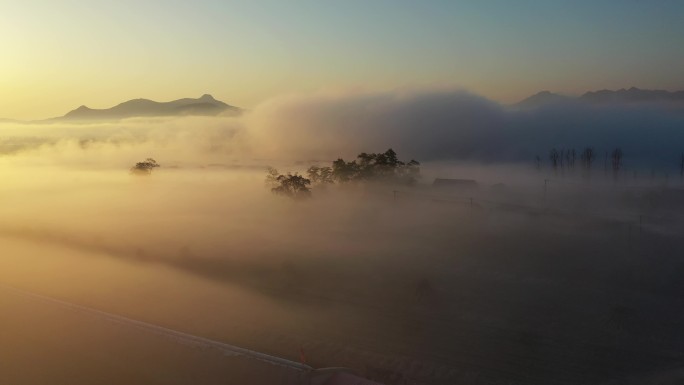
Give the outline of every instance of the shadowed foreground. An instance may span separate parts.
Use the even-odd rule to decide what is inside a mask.
[[[235,184],[250,175],[209,172],[163,172],[143,181],[98,175],[103,181],[89,179],[82,193],[72,185],[79,172],[50,182],[55,192],[44,202],[44,193],[28,184],[7,190],[1,234],[0,283],[113,314],[298,362],[302,350],[310,367],[348,367],[368,378],[387,385],[506,384],[542,385],[675,383],[684,358],[684,321],[681,297],[684,271],[681,208],[656,197],[665,193],[654,186],[635,194],[611,185],[582,184],[577,189],[552,187],[546,196],[515,190],[480,194],[472,201],[418,187],[395,196],[389,191],[331,189],[306,203],[275,199],[260,183]],[[207,350],[200,350],[120,325],[113,325],[2,293],[2,383],[154,383],[246,383],[290,383],[290,374]]]
[[[100,316],[42,300],[4,288],[0,289],[0,332],[2,343],[0,350],[0,383],[7,384],[207,384],[230,383],[255,384],[301,384],[304,378],[304,372],[291,367],[271,363],[240,355],[230,355],[216,348],[196,344],[129,324],[107,320]]]

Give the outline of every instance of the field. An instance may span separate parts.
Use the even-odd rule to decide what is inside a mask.
[[[301,203],[272,195],[263,185],[263,173],[249,169],[169,169],[141,179],[118,171],[36,168],[2,191],[0,282],[4,285],[299,362],[302,354],[312,367],[345,366],[366,377],[387,384],[619,384],[659,382],[680,368],[684,341],[681,292],[684,288],[684,249],[676,203],[654,205],[652,197],[672,190],[647,181],[638,186],[558,178],[543,191],[543,176],[522,172],[492,189],[495,173],[475,191],[437,191],[427,183],[398,190],[386,185],[333,187],[316,191],[312,200]],[[47,305],[1,290],[4,382],[43,383],[45,378],[63,379],[63,383],[246,383],[275,383],[296,383],[298,379],[262,363],[241,364],[239,359],[181,344],[131,328]]]

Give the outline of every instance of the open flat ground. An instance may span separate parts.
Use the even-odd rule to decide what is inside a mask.
[[[608,384],[677,383],[684,358],[684,242],[677,232],[677,223],[644,222],[641,227],[618,216],[557,207],[538,209],[523,205],[464,204],[432,199],[393,199],[391,194],[368,193],[361,199],[339,202],[339,195],[277,209],[278,217],[295,216],[273,226],[288,224],[285,238],[275,237],[269,230],[231,237],[240,224],[230,224],[215,235],[211,230],[195,236],[193,247],[177,247],[170,237],[168,249],[153,247],[164,242],[137,237],[129,228],[113,229],[109,238],[96,230],[109,224],[94,223],[93,237],[72,236],[68,229],[17,227],[3,229],[0,282],[23,290],[299,362],[301,349],[312,367],[344,366],[385,384]],[[1,382],[18,384],[159,383],[296,383],[298,378],[284,369],[189,346],[159,336],[0,290]],[[202,246],[218,240],[250,246],[243,250],[282,251],[278,258],[236,259],[222,249]],[[156,210],[184,201],[182,193],[151,209],[147,200],[126,209]],[[149,237],[178,233],[173,223],[163,228],[161,219]],[[320,216],[320,208],[337,201],[343,209]],[[175,213],[186,229],[194,226],[192,218]],[[131,215],[120,208],[107,209],[111,217]],[[182,208],[196,213],[196,205]],[[256,222],[270,214],[257,214]],[[246,219],[240,228],[252,226]]]

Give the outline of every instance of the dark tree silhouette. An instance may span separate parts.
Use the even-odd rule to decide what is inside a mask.
[[[320,185],[333,184],[333,171],[331,167],[327,167],[311,166],[307,171],[307,175],[312,182],[312,183]]]
[[[332,178],[336,181],[342,183],[353,181],[368,181],[372,180],[387,181],[411,184],[415,182],[419,175],[420,171],[420,163],[414,160],[405,163],[399,160],[395,151],[389,148],[385,153],[362,153],[358,155],[356,160],[349,162],[339,159],[333,162],[332,167]]]
[[[623,152],[622,152],[621,148],[618,147],[613,150],[611,155],[612,163],[612,167],[614,175],[615,176],[617,176],[622,165]]]
[[[571,149],[573,150],[566,150],[565,154],[566,162],[568,169],[574,169],[576,154],[575,149]]]
[[[585,170],[589,171],[591,168],[592,164],[595,159],[595,153],[593,148],[591,147],[586,147],[582,152],[580,158],[581,156],[582,166],[583,166]]]
[[[408,163],[404,164],[402,163],[399,167],[395,169],[395,176],[402,182],[408,184],[414,184],[420,176],[420,164],[418,161],[412,159]]]
[[[559,163],[560,156],[558,152],[554,147],[550,152],[549,156],[550,162],[551,160],[551,165],[554,171],[556,171],[558,167]]]
[[[394,177],[397,169],[405,165],[403,162],[399,161],[396,154],[392,149],[388,149],[385,153],[381,153],[377,154],[373,153],[370,154],[364,153],[359,154],[357,158],[359,166],[359,172],[358,177],[361,179],[376,179]]]
[[[276,178],[277,186],[272,188],[271,191],[276,194],[289,197],[295,199],[309,198],[311,195],[311,191],[308,186],[312,183],[310,180],[296,173],[292,174],[288,173],[287,175],[278,175]]]
[[[279,173],[276,169],[268,167],[265,183],[270,186],[273,193],[294,198],[303,198],[311,196],[311,187],[312,182],[317,185],[329,185],[335,182],[342,183],[353,181],[364,181],[375,180],[405,183],[409,184],[414,183],[419,176],[420,171],[419,162],[412,160],[407,163],[400,161],[394,150],[390,149],[383,153],[360,153],[356,160],[348,162],[340,158],[332,162],[332,167],[322,167],[314,165],[307,169],[307,178],[296,173],[284,175]]]
[[[538,171],[541,170],[541,163],[542,163],[541,159],[539,155],[536,155],[535,158],[535,164],[536,168]]]
[[[151,158],[147,158],[144,162],[137,162],[130,170],[131,174],[142,175],[150,175],[154,168],[161,167],[155,160]]]
[[[340,158],[332,163],[332,173],[333,179],[337,181],[342,183],[351,181],[355,178],[359,171],[359,167],[356,161],[347,162]]]

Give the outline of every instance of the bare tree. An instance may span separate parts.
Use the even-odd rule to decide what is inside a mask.
[[[591,169],[592,164],[595,159],[595,152],[593,148],[591,147],[586,147],[582,152],[580,157],[582,162],[583,167],[588,171]]]
[[[618,177],[619,171],[622,165],[623,152],[622,151],[620,147],[614,149],[611,155],[612,162],[612,166],[614,177]]]
[[[540,156],[538,155],[536,155],[535,158],[535,164],[536,168],[538,171],[541,170],[541,165],[542,161]]]
[[[560,156],[558,152],[554,147],[550,152],[549,157],[552,167],[554,171],[558,171],[557,170],[559,164],[559,160]]]
[[[575,148],[571,150],[567,150],[566,153],[566,162],[568,166],[569,169],[574,169],[576,154]]]

